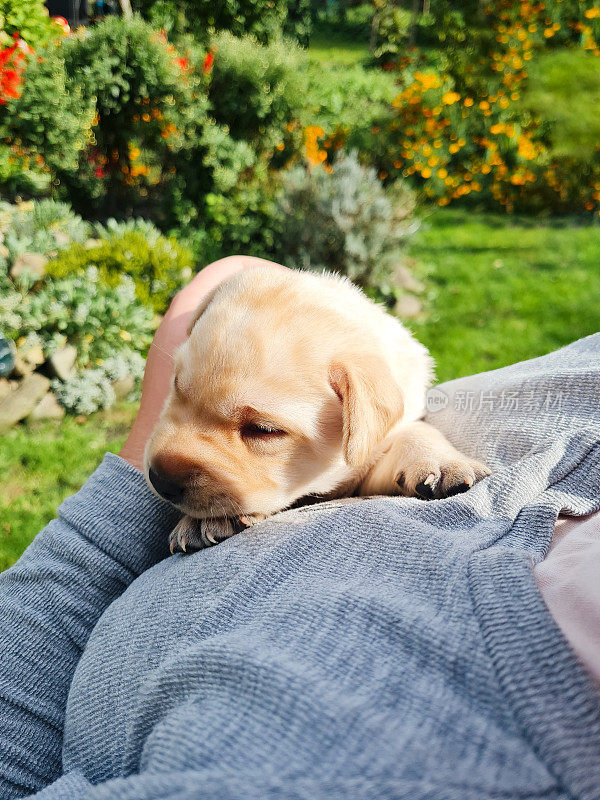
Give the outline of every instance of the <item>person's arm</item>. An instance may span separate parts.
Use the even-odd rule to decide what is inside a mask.
[[[167,535],[180,515],[150,492],[140,471],[144,446],[169,389],[173,352],[185,338],[188,321],[205,294],[236,271],[264,261],[257,259],[232,257],[210,265],[177,295],[159,328],[148,357],[140,410],[120,457],[110,454],[78,493],[61,504],[58,516],[38,535],[19,561],[0,577],[0,797],[6,800],[38,791],[61,773],[62,732],[68,691],[77,662],[91,632],[104,610],[142,572],[167,555]]]
[[[179,515],[149,491],[141,473],[119,457],[108,453],[101,465],[78,493],[61,504],[58,517],[40,533],[15,566],[0,576],[0,796],[5,800],[22,796],[46,785],[61,773],[62,731],[68,691],[76,665],[93,627],[104,610],[143,571],[168,554],[167,536]]]

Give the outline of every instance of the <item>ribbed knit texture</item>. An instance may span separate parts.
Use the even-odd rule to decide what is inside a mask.
[[[559,510],[585,514],[600,506],[600,335],[540,359],[442,386],[449,404],[430,418],[460,447],[489,461],[495,473],[464,495],[437,502],[387,498],[339,501],[285,512],[208,550],[163,559],[165,534],[174,520],[127,465],[111,456],[0,583],[0,797],[15,798],[51,783],[36,796],[45,800],[463,800],[598,800],[600,796],[600,698],[546,609],[530,570],[546,551]],[[562,401],[530,413],[480,401],[478,391],[541,397],[562,392]],[[58,753],[64,717],[63,777],[51,784],[60,772]],[[462,392],[475,393],[472,410],[464,408]],[[65,717],[65,695],[72,677]]]
[[[67,695],[74,671],[91,632],[99,617],[136,577],[167,554],[166,535],[178,518],[173,509],[149,493],[142,474],[113,454],[108,454],[102,464],[77,495],[66,500],[59,509],[59,516],[39,534],[14,567],[0,575],[0,799],[20,797],[42,787],[61,774],[61,748]]]

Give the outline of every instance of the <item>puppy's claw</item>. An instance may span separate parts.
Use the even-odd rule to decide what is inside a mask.
[[[185,553],[191,552],[220,543],[242,528],[235,526],[232,520],[225,518],[214,518],[201,520],[185,516],[181,519],[170,535],[169,542],[169,548],[172,554],[179,551]]]
[[[239,521],[243,526],[250,527],[256,525],[265,520],[267,516],[263,514],[248,514],[239,517]]]
[[[184,516],[175,527],[169,537],[169,548],[172,554],[178,551],[187,553],[189,548],[194,550],[202,547],[201,538],[201,521],[190,517]]]

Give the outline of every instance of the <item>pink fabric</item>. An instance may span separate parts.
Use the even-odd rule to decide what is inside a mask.
[[[535,567],[534,572],[537,584],[551,613],[576,653],[590,673],[595,682],[600,688],[600,512],[581,518],[559,518],[549,552],[545,560]]]

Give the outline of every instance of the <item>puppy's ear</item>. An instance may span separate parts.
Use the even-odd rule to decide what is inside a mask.
[[[208,293],[203,299],[198,307],[195,311],[188,325],[187,334],[189,336],[197,322],[213,299],[217,290],[220,288],[217,286]]]
[[[329,372],[329,383],[342,402],[343,426],[343,444],[345,460],[350,466],[359,467],[367,463],[375,448],[383,439],[394,424],[402,417],[404,410],[403,396],[386,363],[379,357],[365,357],[347,364],[333,363]]]

